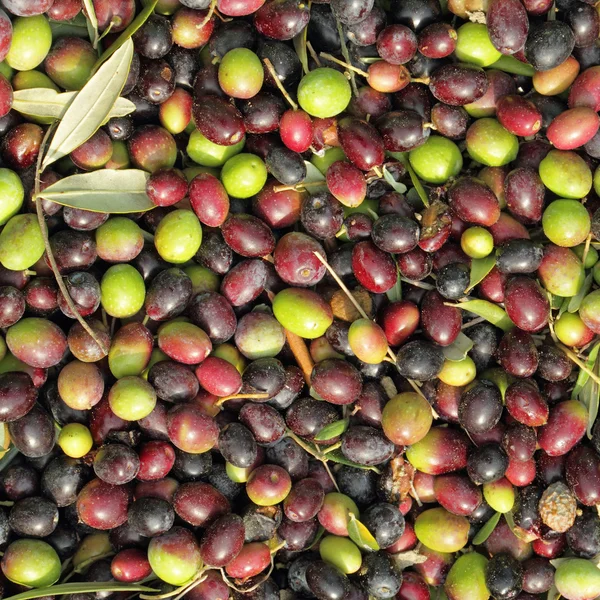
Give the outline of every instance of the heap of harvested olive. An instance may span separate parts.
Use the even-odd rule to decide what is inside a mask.
[[[0,33],[0,595],[6,599],[129,600],[488,600],[592,600],[600,596],[600,127],[600,5],[583,0],[1,0]]]

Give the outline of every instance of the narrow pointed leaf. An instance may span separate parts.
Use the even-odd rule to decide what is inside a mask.
[[[511,56],[503,56],[490,66],[490,68],[518,75],[523,75],[531,78],[535,72],[534,68],[530,65],[523,62]],[[553,15],[555,13],[551,11]]]
[[[391,152],[390,154],[396,158],[401,161],[407,170],[411,179],[412,184],[418,195],[425,207],[429,207],[429,200],[428,195],[426,191],[413,168],[412,167],[406,153],[401,153]]]
[[[351,540],[361,549],[368,551],[378,551],[380,548],[378,543],[367,527],[354,517],[354,515],[351,515],[348,525],[348,534]]]
[[[293,38],[293,42],[294,48],[302,66],[305,75],[309,73],[307,46],[307,26],[302,31]]]
[[[348,427],[350,419],[346,418],[341,420],[336,421],[322,428],[317,434],[314,439],[317,441],[326,441],[339,436],[343,434]]]
[[[59,93],[52,89],[48,88],[32,88],[28,89],[15,91],[13,95],[13,100],[12,109],[29,116],[48,118],[61,119],[73,100],[77,96],[77,92],[69,92]],[[135,105],[129,100],[122,97],[118,97],[107,118],[120,117],[125,116],[135,111]]]
[[[494,267],[496,263],[496,259],[495,255],[491,254],[489,256],[478,259],[473,259],[471,264],[470,281],[469,286],[466,291],[468,292],[484,279]]]
[[[127,213],[147,211],[155,207],[146,194],[146,185],[150,174],[144,171],[133,169],[115,170],[105,169],[86,173],[73,175],[58,181],[42,191],[39,196],[62,205],[96,212],[113,213]]]
[[[499,306],[488,301],[476,299],[464,302],[454,305],[454,306],[473,313],[483,318],[504,331],[508,331],[515,326],[508,316],[504,309]]]
[[[579,372],[574,389],[573,388],[572,397],[577,398],[589,379],[589,374],[585,371],[582,368]],[[586,366],[589,370],[593,370],[596,364],[600,350],[600,341],[593,346],[588,355],[586,362]]]
[[[501,513],[496,512],[482,527],[475,536],[472,543],[475,545],[479,545],[485,542],[489,537],[497,525],[501,517]]]
[[[325,181],[325,177],[318,168],[314,166],[311,162],[305,160],[306,172],[306,176],[302,183],[314,183],[321,182],[324,184],[321,186],[311,186],[305,190],[310,194],[314,194],[318,192],[327,190],[327,186]]]
[[[156,592],[159,590],[140,584],[131,584],[115,582],[75,582],[55,585],[48,587],[28,590],[5,599],[6,600],[27,600],[49,596],[56,596],[69,594],[92,593],[105,591],[114,592],[122,591],[125,592]]]
[[[129,25],[109,47],[104,52],[98,60],[94,67],[95,70],[121,48],[146,21],[153,12],[159,0],[152,0],[143,8]]]
[[[591,271],[585,278],[581,288],[578,293],[569,300],[568,304],[567,309],[569,313],[574,313],[578,311],[580,307],[581,303],[583,299],[588,293],[592,285],[593,275]]]
[[[389,301],[392,302],[400,301],[402,298],[402,285],[401,276],[399,272],[397,272],[397,277],[396,282],[392,288],[385,293]]]
[[[81,11],[74,19],[67,21],[57,21],[50,19],[49,23],[52,33],[53,40],[60,37],[71,36],[86,38],[89,38],[88,26],[88,22]]]
[[[99,39],[98,27],[98,23],[93,4],[93,0],[82,0],[83,6],[85,10],[86,16],[86,23],[89,36],[91,42],[95,50],[97,48]]]
[[[9,466],[19,453],[19,452],[13,444],[8,450],[0,459],[0,473]]]
[[[120,94],[127,79],[133,54],[133,42],[129,39],[96,73],[79,92],[66,111],[50,143],[42,165],[42,170],[57,160],[67,155],[73,150],[89,139],[106,120],[110,114]]]
[[[466,357],[468,353],[473,347],[473,343],[471,339],[467,337],[464,333],[460,332],[454,342],[448,346],[442,348],[444,356],[447,360],[457,362],[462,360]]]
[[[402,194],[406,193],[407,189],[406,185],[405,185],[400,182],[395,181],[392,175],[384,164],[382,171],[385,181],[398,193]]]
[[[371,470],[377,473],[381,472],[375,467],[362,465],[346,459],[342,453],[339,449],[334,451],[326,453],[326,457],[328,461],[329,461],[364,470]]]

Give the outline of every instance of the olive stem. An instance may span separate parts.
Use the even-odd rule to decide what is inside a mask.
[[[477,317],[471,321],[463,325],[462,324],[461,330],[467,329],[468,328],[486,321],[487,320],[482,317]]]
[[[197,29],[201,29],[203,27],[209,22],[213,15],[215,11],[217,3],[217,0],[211,0],[211,1],[208,12],[206,16],[202,22],[197,27]]]
[[[327,447],[322,451],[323,455],[325,455],[336,450],[342,446],[341,442],[336,442],[338,443],[332,444],[333,445]]]
[[[399,278],[404,282],[414,286],[417,287],[428,290],[434,290],[435,286],[420,281],[412,280],[403,277]]]
[[[582,258],[582,264],[584,264],[585,266],[586,259],[589,252],[592,238],[592,233],[590,233],[587,237],[585,243],[584,252]]]
[[[325,185],[325,181],[315,181],[313,182],[308,182],[300,183],[293,185],[284,185],[276,186],[272,189],[276,192],[288,191],[292,190],[297,191],[301,191],[300,188],[305,188],[316,187]]]
[[[272,77],[276,85],[286,100],[290,105],[294,111],[298,110],[298,105],[291,97],[279,79],[275,69],[269,58],[264,58],[263,61]]]
[[[310,41],[307,41],[306,44],[308,50],[317,66],[317,67],[321,67],[322,65],[317,54],[312,45]]]
[[[230,400],[243,399],[265,399],[270,397],[268,393],[244,393],[240,394],[235,394],[223,397],[218,400],[215,404],[219,406],[225,402]]]
[[[70,311],[102,351],[107,355],[109,349],[105,347],[88,324],[83,318],[79,312],[70,296],[59,270],[49,242],[49,234],[40,197],[40,184],[41,166],[46,144],[54,131],[56,123],[55,121],[47,130],[40,146],[36,167],[34,190],[37,217],[47,256],[56,281]]]
[[[347,63],[350,63],[350,57],[345,40],[345,35],[340,21],[336,17],[336,24],[341,46],[342,55]],[[351,69],[350,74],[350,80],[352,89],[355,96],[358,95],[358,90],[354,74]]]
[[[588,374],[591,379],[600,385],[600,376],[596,375],[593,371],[588,368],[585,363],[580,360],[575,353],[565,346],[557,341],[555,341],[556,345],[566,354],[569,359],[573,362],[582,370]]]
[[[355,72],[363,77],[368,78],[368,74],[367,72],[339,59],[328,53],[320,52],[319,56],[325,59],[340,65],[352,72]]]
[[[298,436],[288,429],[286,434],[298,444],[302,448],[312,456],[318,460],[322,463],[335,487],[338,492],[340,491],[338,484],[333,475],[327,462],[327,459],[323,453],[317,449],[313,449],[307,444]]]
[[[311,378],[314,362],[308,350],[303,338],[286,329],[284,329],[288,344],[296,361],[302,372],[307,385],[311,386]]]
[[[100,560],[114,556],[116,552],[106,552],[108,553],[101,554],[97,556],[92,557],[88,560],[84,561],[76,567],[69,573],[65,576],[61,582],[61,584],[68,582],[74,575],[82,573],[88,567],[94,563]]]

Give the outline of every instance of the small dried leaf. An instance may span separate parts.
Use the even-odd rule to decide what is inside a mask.
[[[498,512],[496,512],[481,528],[475,536],[472,543],[475,545],[479,545],[484,543],[489,537],[499,522],[502,515]]]
[[[130,169],[117,170],[105,169],[86,173],[73,175],[60,180],[40,192],[40,197],[47,199],[62,205],[98,212],[111,213],[127,213],[147,211],[155,207],[146,194],[146,185],[150,174],[142,170]]]
[[[133,54],[133,42],[129,39],[120,49],[116,51],[112,58],[104,64],[99,69],[79,92],[66,111],[50,143],[45,157],[42,164],[42,170],[54,162],[65,156],[89,139],[108,118],[120,94],[127,79]]]
[[[396,554],[392,554],[391,558],[395,565],[398,570],[403,570],[407,568],[417,564],[421,564],[427,561],[427,557],[414,550],[408,550],[410,551],[401,552]]]
[[[375,538],[363,523],[362,523],[352,514],[350,514],[350,520],[348,524],[348,534],[350,538],[360,549],[368,551],[378,551],[380,548],[378,543]]]
[[[73,100],[77,96],[77,92],[69,92],[59,93],[52,89],[48,88],[30,88],[32,89],[18,90],[14,92],[12,108],[18,112],[34,117],[45,118],[61,119]],[[122,97],[118,97],[107,118],[122,117],[127,115],[135,111],[135,105],[129,100]]]
[[[330,303],[334,317],[347,322],[352,322],[362,317],[359,312],[343,290],[337,290],[333,294]],[[361,288],[356,288],[350,292],[369,317],[372,317],[373,303],[370,294],[365,290]]]

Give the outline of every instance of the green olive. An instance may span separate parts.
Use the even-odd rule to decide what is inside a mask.
[[[310,72],[301,79],[297,92],[298,96],[298,101],[302,109],[312,116],[320,118],[327,118],[336,116],[345,110],[351,99],[351,89],[348,81],[342,73],[331,68],[324,67],[315,69]]]
[[[489,36],[487,26],[483,24],[468,22],[458,28],[455,52],[455,56],[461,61],[469,63],[475,64],[481,67],[486,67],[491,65],[499,59],[502,55],[493,45]]]
[[[545,186],[560,197],[571,199],[579,199],[587,196],[592,187],[592,173],[586,162],[574,152],[567,151],[551,150],[541,162],[539,168],[539,174]]]
[[[40,227],[36,215],[28,213],[15,215],[9,219],[0,235],[0,262],[5,268],[13,270],[26,270],[36,263],[44,253],[45,247]]]
[[[20,71],[24,71],[35,69],[46,57],[51,47],[52,41],[52,32],[48,20],[44,14],[28,17],[17,17],[13,22],[13,33],[10,48],[5,60],[13,68]]]
[[[163,260],[177,264],[185,263],[194,256],[200,247],[202,240],[202,227],[197,217],[191,210],[179,209],[167,214],[160,222],[155,232],[155,237],[154,241],[156,249]]]
[[[234,156],[228,160],[224,165],[221,174],[221,180],[228,194],[238,198],[249,198],[257,194],[263,187],[267,179],[267,170],[265,164],[258,156],[248,153],[242,153]]]
[[[101,285],[101,303],[105,311],[111,316],[118,318],[126,318],[135,315],[143,306],[145,298],[145,290],[144,281],[141,275],[133,266],[126,264],[120,264],[109,267],[102,278]]]
[[[468,129],[466,139],[467,150],[472,159],[484,165],[492,167],[498,167],[506,165],[516,159],[519,148],[518,138],[507,130],[494,118],[482,118],[475,121]]]
[[[410,163],[418,176],[425,181],[434,184],[443,184],[449,179],[458,175],[462,169],[463,163],[462,156],[458,147],[455,143],[448,139],[437,135],[431,135],[424,144],[410,151],[409,156]]]
[[[230,158],[241,152],[245,144],[245,138],[236,144],[229,146],[224,146],[216,144],[207,139],[199,130],[194,129],[189,138],[187,148],[187,155],[197,164],[209,167],[220,167]]]

